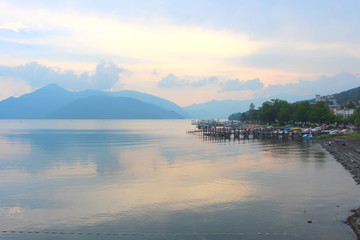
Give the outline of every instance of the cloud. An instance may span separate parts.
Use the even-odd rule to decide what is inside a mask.
[[[186,80],[180,79],[173,74],[171,73],[165,77],[160,80],[157,85],[158,87],[163,88],[172,88],[183,87],[188,85],[188,83]]]
[[[354,71],[360,63],[360,52],[356,49],[359,49],[360,45],[356,44],[341,45],[339,44],[320,44],[310,43],[288,42],[287,43],[279,44],[274,43],[261,49],[256,53],[247,56],[243,56],[233,59],[234,62],[243,66],[261,69],[276,69],[294,72],[321,73],[327,72],[336,73],[346,71]]]
[[[21,79],[9,77],[0,76],[0,100],[13,96],[13,97],[17,97],[24,94],[25,93],[31,92],[31,87],[23,81]]]
[[[171,73],[165,77],[161,79],[158,83],[158,87],[163,88],[168,88],[187,87],[200,88],[212,84],[217,84],[218,82],[218,78],[214,76],[196,81],[192,82],[188,81],[189,80],[180,79],[173,74]]]
[[[102,90],[111,88],[113,85],[121,80],[119,74],[125,70],[118,67],[114,64],[110,62],[106,63],[106,62],[99,63],[96,67],[95,75],[88,72],[84,72],[80,74],[77,74],[72,70],[64,71],[45,66],[36,62],[32,62],[24,65],[14,67],[0,66],[0,78],[12,78],[21,80],[33,88],[38,88],[51,83],[55,83],[67,89],[75,90],[94,89]]]
[[[216,84],[218,82],[218,78],[213,76],[214,77],[212,77],[205,79],[200,80],[195,82],[192,82],[190,85],[193,87],[202,87],[206,86],[210,84]]]
[[[352,74],[344,72],[331,76],[327,76],[323,75],[314,81],[305,80],[301,80],[296,83],[290,83],[282,85],[280,84],[273,84],[256,92],[254,95],[255,98],[262,97],[269,97],[276,96],[280,97],[283,96],[289,98],[299,96],[312,97],[318,94],[324,95],[325,94],[332,94],[351,89],[360,86],[360,77]]]
[[[264,85],[260,80],[259,78],[255,78],[255,79],[244,81],[242,81],[238,79],[233,80],[229,80],[225,82],[220,83],[221,91],[239,91],[252,90],[256,90],[260,89],[264,87]]]
[[[126,59],[134,59],[146,62],[166,62],[166,66],[171,58],[171,64],[178,66],[180,61],[190,67],[209,59],[232,57],[251,53],[263,44],[252,40],[245,33],[216,29],[203,25],[188,25],[174,24],[168,17],[154,16],[147,18],[132,15],[122,19],[122,14],[113,15],[108,11],[101,12],[99,8],[86,13],[80,8],[68,10],[65,6],[51,7],[32,5],[17,4],[10,1],[6,1],[0,4],[0,14],[5,21],[10,22],[17,21],[19,25],[6,27],[18,30],[22,24],[26,24],[27,34],[11,34],[3,41],[21,43],[25,41],[24,48],[30,45],[47,46],[60,52],[71,53],[77,55],[92,55],[106,56],[106,59],[112,59],[112,56],[121,56]],[[6,51],[10,56],[15,47]],[[48,52],[42,50],[41,54],[47,56]],[[53,58],[59,59],[54,53]],[[127,8],[121,9],[125,12]],[[94,10],[96,14],[92,14]]]
[[[155,67],[151,72],[152,75],[159,75],[159,72]]]
[[[120,79],[119,74],[125,70],[122,68],[117,67],[114,63],[108,62],[102,62],[97,65],[95,75],[91,77],[91,84],[93,88],[102,90],[111,88]]]
[[[24,25],[20,23],[9,22],[7,23],[0,24],[0,29],[10,30],[15,32],[19,32],[23,30],[27,30],[26,29]]]

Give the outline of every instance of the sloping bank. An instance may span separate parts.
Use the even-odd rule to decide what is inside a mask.
[[[343,167],[351,173],[353,178],[357,184],[360,184],[360,139],[358,138],[354,139],[350,138],[349,139],[343,138],[332,138],[328,139],[319,141],[323,148],[325,148],[338,162],[342,164]],[[356,234],[358,239],[360,240],[360,208],[352,210],[354,214],[348,218],[345,222],[347,224],[353,229]]]

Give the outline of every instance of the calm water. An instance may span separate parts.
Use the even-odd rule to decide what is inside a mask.
[[[360,205],[360,190],[351,177],[334,159],[317,144],[285,140],[259,140],[223,142],[203,141],[202,137],[186,134],[192,127],[189,120],[0,120],[0,239],[7,239],[175,239],[356,239],[351,229],[341,222],[350,214],[349,210]],[[17,233],[1,232],[13,230]]]

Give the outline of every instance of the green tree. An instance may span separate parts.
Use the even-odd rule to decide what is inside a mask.
[[[279,100],[278,102],[277,100],[275,107],[277,114],[277,120],[282,124],[283,124],[292,120],[293,110],[293,109],[292,105],[288,103],[289,102],[283,100]]]
[[[255,110],[255,106],[252,102],[249,106],[248,116],[249,120],[254,120],[255,118],[254,114]]]
[[[336,117],[323,102],[318,102],[314,108],[312,108],[311,112],[310,119],[312,122],[323,123],[331,123]]]
[[[274,107],[273,106],[273,102],[267,101],[262,104],[262,105],[259,109],[259,119],[261,122],[271,124],[275,122],[276,118],[276,112]]]
[[[353,122],[357,129],[359,130],[360,128],[360,107],[356,108],[356,110],[352,117],[353,117]]]
[[[305,102],[301,102],[295,105],[294,108],[293,116],[292,117],[294,121],[301,122],[306,122],[310,120],[310,116],[312,107],[308,101],[303,101]]]
[[[354,109],[356,107],[353,101],[350,101],[345,107],[345,108],[350,109]]]
[[[237,112],[239,113],[234,113],[229,116],[228,119],[229,120],[240,120],[240,119],[243,114],[244,113]]]

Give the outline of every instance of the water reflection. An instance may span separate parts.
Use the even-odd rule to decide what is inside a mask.
[[[3,133],[1,138],[2,146],[0,152],[3,160],[10,159],[17,159],[17,169],[21,168],[25,168],[27,172],[34,173],[49,168],[50,165],[54,165],[58,168],[63,164],[71,165],[71,168],[76,168],[76,164],[95,163],[96,171],[100,174],[105,174],[119,171],[121,168],[120,162],[116,160],[119,153],[123,148],[121,146],[129,145],[134,147],[138,145],[143,145],[150,142],[153,143],[157,141],[155,137],[143,134],[141,136],[135,135],[128,131],[114,130],[18,130],[8,133]]]
[[[249,234],[260,232],[292,232],[299,235],[298,239],[311,239],[310,233],[318,239],[337,239],[333,236],[348,239],[349,229],[345,229],[341,221],[347,214],[347,210],[353,207],[360,194],[354,187],[351,177],[317,145],[292,141],[256,140],[233,142],[205,142],[200,138],[166,130],[174,127],[174,122],[159,126],[150,121],[155,130],[140,128],[140,121],[134,128],[118,129],[73,129],[17,129],[2,131],[0,137],[0,201],[1,226],[6,230],[12,229],[48,231],[107,232],[188,233],[211,232],[241,232]],[[310,218],[314,223],[311,227],[307,222]],[[252,235],[249,239],[262,239]],[[222,239],[238,239],[228,236]],[[124,122],[110,122],[114,125]],[[183,122],[178,122],[179,127],[183,126]],[[219,239],[214,236],[206,239]]]

